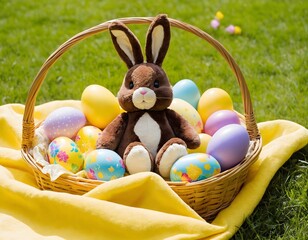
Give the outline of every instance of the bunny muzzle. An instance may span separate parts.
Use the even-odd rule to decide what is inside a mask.
[[[146,87],[140,87],[134,91],[132,98],[132,101],[135,107],[141,110],[147,110],[152,108],[155,104],[157,99],[156,96],[155,92],[151,89]]]

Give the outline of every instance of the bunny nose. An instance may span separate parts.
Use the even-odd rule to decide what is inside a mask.
[[[145,89],[143,89],[139,92],[143,95],[145,95],[147,92],[147,90]]]

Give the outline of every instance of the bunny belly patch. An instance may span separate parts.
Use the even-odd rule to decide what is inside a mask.
[[[153,157],[155,157],[157,152],[158,146],[160,142],[161,138],[161,130],[158,124],[148,113],[144,113],[139,119],[136,124],[134,128],[134,130],[135,134],[139,137],[140,141],[146,146],[151,153]]]

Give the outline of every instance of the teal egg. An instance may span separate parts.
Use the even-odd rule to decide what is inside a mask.
[[[122,158],[115,152],[111,150],[105,149],[97,149],[88,153],[86,156],[84,165],[84,169],[87,173],[88,178],[98,180],[107,181],[119,178],[124,176],[125,171],[125,167]]]
[[[200,97],[200,92],[197,86],[192,80],[188,79],[184,79],[179,81],[173,86],[173,97],[175,98],[179,98],[189,103],[195,108],[197,108]]]
[[[184,156],[178,159],[173,165],[170,172],[170,180],[176,182],[188,181],[189,182],[194,182],[209,178],[221,172],[220,166],[218,162],[215,158],[208,154],[202,153],[193,153]]]

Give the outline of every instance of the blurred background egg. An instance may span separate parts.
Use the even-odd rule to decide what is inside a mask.
[[[203,128],[203,124],[200,116],[196,109],[191,105],[185,101],[181,99],[177,98],[174,98],[169,108],[173,110],[179,114],[191,124],[197,132],[197,133],[201,133],[201,132]]]
[[[55,139],[57,137],[64,136],[69,138],[73,138],[77,134],[78,130],[86,124],[86,120],[85,116],[82,111],[76,108],[70,107],[61,107],[51,112],[46,118],[42,126],[48,138],[51,140]]]
[[[220,173],[220,166],[217,160],[213,157],[208,154],[202,153],[193,153],[184,156],[178,159],[173,165],[170,172],[170,180],[178,182],[183,181],[193,182],[202,180],[210,177]]]
[[[173,86],[173,97],[176,98],[182,99],[189,103],[196,109],[200,98],[200,92],[197,86],[192,80],[188,79],[184,79],[179,81]]]
[[[206,153],[208,142],[210,141],[211,137],[210,135],[203,133],[199,133],[200,142],[200,146],[198,148],[194,149],[187,149],[188,153]]]
[[[82,169],[84,162],[83,155],[74,141],[67,137],[58,137],[53,140],[49,145],[47,155],[48,153],[48,158],[50,163],[53,164],[59,164],[65,168],[66,169],[74,173],[75,173]]]
[[[229,124],[219,129],[212,137],[208,144],[207,149],[207,153],[214,157],[219,163],[222,171],[226,170],[238,164],[246,155],[249,147],[250,139],[247,130],[242,125],[236,124]]]
[[[111,150],[105,149],[98,149],[92,151],[88,153],[85,159],[84,168],[87,173],[88,178],[93,179],[101,180],[103,181],[107,181],[119,178],[124,176],[125,171],[125,167],[122,158],[115,152]]]
[[[81,152],[85,153],[92,150],[96,149],[96,142],[98,138],[102,131],[98,128],[93,126],[83,126],[78,132],[75,138],[75,141]]]
[[[82,109],[86,117],[90,124],[99,128],[105,128],[120,112],[120,107],[116,98],[111,91],[102,86],[93,84],[95,85],[90,85],[84,89],[81,97],[81,101]]]
[[[233,104],[232,100],[230,96],[225,90],[218,88],[210,88],[204,92],[200,98],[197,109],[200,115],[202,120],[204,123],[206,122],[208,117],[213,113],[219,110],[233,110]]]
[[[231,124],[240,124],[240,120],[238,116],[235,111],[229,110],[219,110],[210,115],[207,120],[204,126],[204,132],[212,136],[217,130],[226,125]]]

